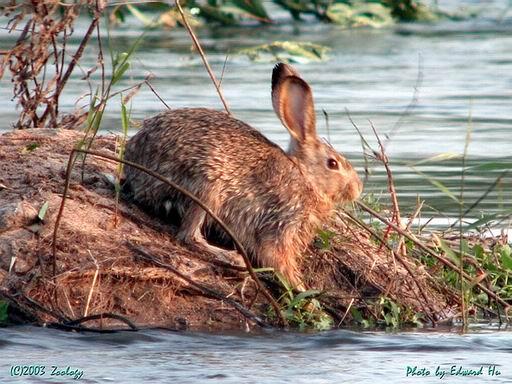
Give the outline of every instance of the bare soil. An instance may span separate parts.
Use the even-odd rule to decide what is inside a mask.
[[[244,269],[242,257],[230,251],[225,260],[184,247],[174,240],[175,226],[123,198],[116,204],[114,187],[104,175],[114,175],[118,164],[88,155],[82,172],[82,160],[76,161],[56,243],[56,275],[53,277],[52,237],[65,183],[65,175],[70,151],[83,136],[80,131],[36,129],[10,132],[0,136],[0,298],[11,303],[12,317],[41,324],[78,325],[86,316],[99,316],[81,324],[103,329],[126,328],[128,320],[138,327],[164,327],[176,329],[215,330],[251,329],[264,323],[275,324],[276,318],[268,316],[270,307]],[[353,320],[349,308],[359,308],[370,314],[375,309],[367,304],[383,294],[411,311],[421,312],[429,319],[440,320],[450,316],[453,304],[450,297],[423,268],[412,259],[398,260],[387,250],[379,245],[363,230],[347,224],[341,214],[327,227],[336,233],[327,249],[321,249],[313,244],[303,256],[302,267],[307,286],[325,291],[322,301],[337,323],[346,324]],[[115,136],[102,136],[95,139],[92,149],[115,155],[116,140]],[[264,278],[265,283],[278,298],[278,285],[270,278]],[[37,216],[46,201],[49,205],[43,221]]]

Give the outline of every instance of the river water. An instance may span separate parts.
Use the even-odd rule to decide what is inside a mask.
[[[390,333],[380,332],[357,332],[342,330],[310,334],[275,332],[259,334],[217,335],[198,333],[179,333],[161,330],[151,330],[135,333],[128,332],[113,334],[78,334],[33,327],[20,327],[0,330],[0,383],[39,383],[72,382],[71,378],[50,375],[55,365],[60,373],[68,367],[76,373],[83,371],[80,383],[143,383],[147,382],[170,383],[379,383],[391,381],[395,383],[512,383],[512,340],[510,332],[493,329],[475,329],[469,334],[459,335],[456,330]],[[13,365],[36,365],[45,367],[45,374],[39,377],[22,378],[9,376]],[[481,368],[481,374],[476,376],[463,376],[463,371],[478,373]],[[441,371],[446,371],[445,377],[440,378]],[[426,374],[414,377],[413,372]]]
[[[444,21],[433,25],[405,25],[379,30],[347,30],[319,23],[294,24],[290,22],[264,27],[201,29],[199,35],[214,69],[219,74],[229,51],[223,84],[225,95],[235,115],[261,130],[280,145],[286,146],[288,137],[272,111],[270,96],[271,63],[254,63],[235,54],[236,49],[277,40],[311,41],[332,47],[329,62],[296,65],[303,76],[313,87],[318,117],[318,129],[323,136],[327,135],[321,109],[329,113],[331,142],[362,171],[363,165],[360,139],[348,118],[346,109],[371,144],[375,146],[369,121],[373,123],[382,136],[393,133],[386,145],[404,211],[412,210],[418,197],[427,200],[425,215],[457,217],[458,205],[410,167],[410,163],[445,153],[462,153],[469,125],[472,131],[469,153],[470,166],[490,161],[512,162],[512,17],[509,1],[482,2],[448,2],[448,6],[470,5],[481,10],[478,18],[459,22]],[[275,332],[253,335],[218,335],[152,330],[105,335],[68,333],[40,328],[20,327],[0,330],[0,382],[67,382],[71,380],[48,376],[17,378],[9,376],[11,366],[41,364],[51,373],[51,366],[84,370],[81,382],[102,383],[179,382],[267,383],[286,382],[323,383],[378,383],[391,380],[395,383],[473,383],[512,383],[512,338],[510,332],[493,328],[475,329],[462,337],[451,330],[398,333],[337,331],[309,334]],[[197,55],[190,52],[190,40],[183,30],[154,30],[147,33],[121,88],[141,80],[151,71],[155,77],[152,84],[171,107],[198,106],[222,108]],[[461,170],[461,159],[424,163],[416,168],[442,182],[458,194]],[[512,180],[509,174],[470,216],[512,208]],[[484,193],[498,175],[498,171],[472,172],[466,175],[465,199],[467,206]],[[131,119],[139,119],[165,109],[151,91],[143,87],[131,105]],[[0,81],[0,130],[7,130],[17,117],[9,79]],[[139,23],[131,19],[111,32],[114,50],[124,50],[143,32]],[[72,110],[77,99],[87,91],[87,84],[76,73],[62,99],[61,110]],[[120,132],[119,100],[114,100],[105,114],[103,131]],[[379,193],[386,190],[385,177],[381,166],[374,166],[365,191]],[[433,377],[437,368],[449,372],[452,366],[484,371],[479,377],[445,376],[443,380]],[[9,47],[17,38],[0,29],[0,50]],[[85,71],[95,64],[96,51],[87,49],[82,64]],[[430,371],[430,377],[407,376],[407,368],[416,367]],[[84,33],[88,20],[81,20],[76,28],[76,37]],[[489,376],[488,367],[494,367],[501,375]],[[79,42],[75,36],[69,47],[72,52]],[[97,83],[100,77],[96,71],[91,79]]]

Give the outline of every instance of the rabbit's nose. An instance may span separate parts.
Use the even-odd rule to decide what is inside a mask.
[[[360,195],[361,194],[363,189],[363,185],[358,175],[354,171],[354,174],[353,179],[351,183],[349,183],[349,191],[348,196],[349,194],[349,200],[352,201],[356,200]]]

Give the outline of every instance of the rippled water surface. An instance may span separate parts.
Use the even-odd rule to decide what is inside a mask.
[[[271,63],[253,63],[233,53],[239,48],[281,39],[316,42],[332,47],[330,62],[296,65],[314,89],[319,132],[327,137],[322,109],[329,113],[331,142],[363,171],[360,139],[348,118],[346,109],[371,144],[375,145],[369,122],[373,123],[382,136],[393,133],[387,145],[402,205],[412,209],[418,196],[427,199],[427,211],[441,217],[457,215],[458,206],[410,167],[411,163],[445,152],[462,153],[468,125],[472,128],[469,166],[491,161],[512,162],[512,21],[508,0],[483,2],[449,2],[451,6],[465,4],[483,9],[478,18],[461,22],[443,22],[433,25],[406,25],[380,30],[346,30],[319,23],[294,24],[287,22],[267,27],[201,29],[200,36],[215,71],[220,74],[226,55],[230,51],[223,82],[225,94],[235,115],[261,130],[273,140],[285,147],[288,137],[272,111],[270,96]],[[220,335],[181,333],[158,330],[106,335],[68,333],[39,328],[21,327],[0,330],[0,383],[64,382],[50,377],[21,379],[8,376],[10,367],[19,363],[76,368],[84,371],[81,383],[119,382],[128,383],[157,382],[196,383],[200,382],[253,383],[295,382],[300,383],[475,383],[512,383],[512,337],[509,331],[481,330],[462,336],[452,332],[359,333],[347,331],[334,331],[311,335],[278,332],[255,335]],[[190,52],[190,42],[184,31],[148,31],[123,87],[141,80],[149,72],[154,73],[153,85],[171,107],[200,106],[220,108],[220,104],[198,57]],[[457,193],[460,182],[461,160],[419,164],[418,169],[443,182]],[[512,180],[508,174],[472,214],[512,208]],[[498,175],[497,171],[471,171],[466,177],[465,195],[469,205],[485,192]],[[17,117],[9,78],[0,81],[0,130],[7,130]],[[477,370],[483,367],[483,375],[478,377],[406,377],[407,366],[427,369],[434,375],[437,368],[448,371],[453,366]],[[143,88],[133,101],[131,117],[139,120],[164,108],[148,89]],[[123,50],[143,32],[135,21],[130,21],[111,32],[113,49]],[[62,110],[72,110],[77,99],[87,92],[88,87],[77,72],[62,98]],[[118,132],[120,128],[119,102],[114,100],[105,116],[104,130]],[[367,192],[386,190],[385,178],[381,168],[375,166],[366,187]],[[88,48],[81,66],[86,70],[95,65],[96,51]],[[0,49],[7,49],[17,37],[0,30]],[[72,52],[88,24],[82,20],[69,47]],[[488,376],[489,365],[502,372],[499,376]],[[99,74],[95,71],[91,80],[99,82]]]
[[[154,382],[163,383],[285,383],[477,383],[512,383],[512,336],[509,331],[479,330],[462,336],[454,332],[407,332],[401,333],[334,331],[315,334],[301,334],[277,332],[255,335],[221,335],[181,333],[157,330],[111,334],[77,334],[39,328],[20,327],[0,330],[0,382],[13,383],[38,382],[54,382],[47,373],[44,377],[46,381],[39,378],[23,379],[9,376],[11,366],[16,364],[43,365],[51,371],[51,366],[84,370],[80,383],[104,383],[109,382],[132,383]],[[482,374],[478,376],[448,376],[451,370],[479,371],[482,366]],[[415,366],[417,371],[430,372],[430,376],[410,376]],[[435,376],[435,370],[448,372],[442,380]],[[490,375],[489,369],[494,370],[495,375]]]

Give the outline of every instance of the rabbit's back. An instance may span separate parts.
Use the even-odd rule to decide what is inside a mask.
[[[221,111],[199,108],[195,109],[179,109],[165,112],[145,120],[143,129],[127,142],[126,159],[140,164],[176,182],[209,204],[215,212],[224,207],[222,216],[229,216],[229,210],[238,210],[239,204],[251,204],[244,208],[248,213],[248,217],[254,216],[251,207],[262,212],[268,211],[269,205],[278,207],[280,202],[289,200],[288,194],[284,194],[280,187],[293,188],[290,184],[299,179],[298,170],[282,149],[253,128]],[[168,186],[141,171],[128,167],[125,173],[127,182],[135,200],[158,210],[171,203],[181,211],[189,204],[188,200]]]

